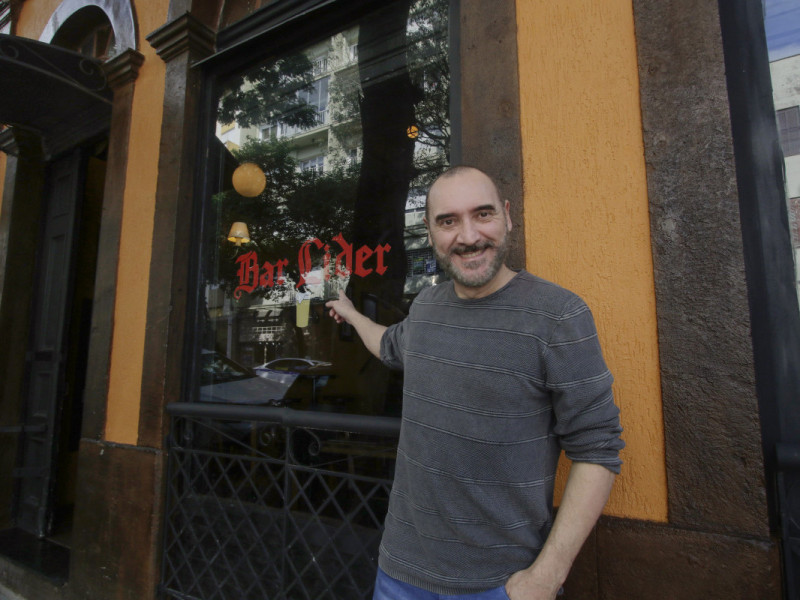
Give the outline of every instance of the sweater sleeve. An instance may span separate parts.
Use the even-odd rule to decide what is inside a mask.
[[[594,321],[588,307],[579,297],[573,297],[564,308],[545,351],[544,360],[547,387],[551,393],[556,424],[554,430],[567,457],[574,461],[599,464],[619,474],[621,462],[618,452],[625,446],[620,436],[622,430],[619,421],[619,411],[614,402],[611,385],[614,380],[603,358]]]
[[[381,360],[387,367],[397,370],[404,370],[404,357],[405,339],[406,323],[407,319],[404,320],[388,327],[381,338],[380,355]]]

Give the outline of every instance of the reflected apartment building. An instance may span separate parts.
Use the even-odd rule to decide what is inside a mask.
[[[773,86],[773,95],[778,123],[781,146],[784,156],[788,209],[796,264],[800,264],[800,213],[800,91],[800,54],[781,58],[770,63],[771,75]],[[800,278],[797,285],[800,286]]]

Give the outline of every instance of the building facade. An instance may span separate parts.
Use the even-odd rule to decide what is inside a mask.
[[[610,368],[626,441],[622,474],[566,585],[567,598],[796,598],[797,477],[800,466],[800,318],[778,128],[773,99],[760,1],[621,0],[556,3],[539,0],[334,0],[14,0],[0,3],[0,182],[0,373],[0,585],[31,598],[369,598],[375,546],[391,476],[402,379],[369,359],[350,331],[338,328],[324,314],[323,301],[345,288],[365,312],[387,324],[402,318],[417,291],[442,279],[421,227],[421,200],[432,178],[448,164],[471,163],[493,174],[513,210],[511,264],[574,290],[591,306]],[[559,470],[556,498],[569,470],[566,461]]]

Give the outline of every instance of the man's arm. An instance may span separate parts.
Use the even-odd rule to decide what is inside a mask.
[[[583,462],[574,462],[571,467],[564,493],[551,531],[538,557],[529,568],[512,575],[506,584],[506,590],[511,600],[553,600],[565,580],[574,560],[600,515],[607,501],[616,475],[601,465]]]
[[[338,300],[332,300],[326,303],[326,307],[330,309],[329,314],[339,323],[347,322],[354,327],[368,350],[374,355],[380,359],[380,347],[383,334],[388,327],[376,323],[356,310],[351,300],[340,290]]]

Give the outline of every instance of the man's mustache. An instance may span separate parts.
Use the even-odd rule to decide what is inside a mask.
[[[495,244],[489,240],[482,242],[470,245],[458,245],[451,249],[450,253],[451,255],[455,254],[460,255],[468,253],[477,252],[481,251],[488,248],[494,248]]]

